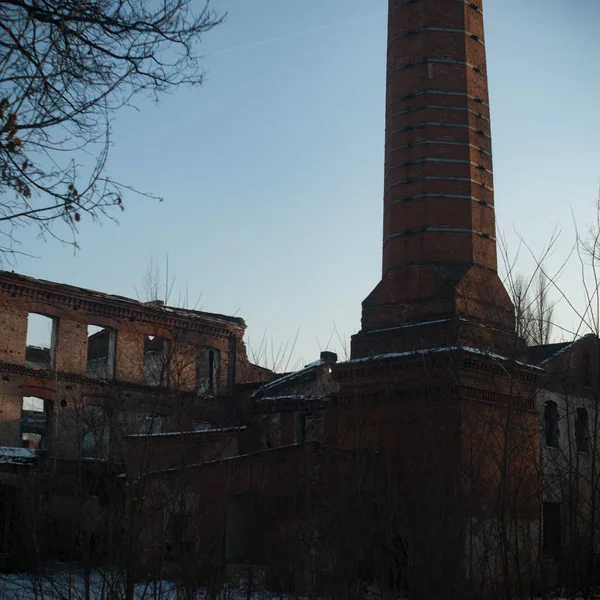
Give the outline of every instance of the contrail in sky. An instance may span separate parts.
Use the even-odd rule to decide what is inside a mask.
[[[238,51],[255,48],[266,45],[282,42],[291,39],[334,28],[360,23],[377,18],[386,14],[385,12],[378,12],[365,17],[332,24],[322,25],[314,28],[303,30],[287,36],[283,36],[261,41],[251,43],[217,51],[204,55],[207,57],[217,56],[227,54]]]

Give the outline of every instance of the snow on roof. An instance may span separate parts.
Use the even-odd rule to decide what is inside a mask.
[[[247,429],[247,426],[241,426],[221,428],[207,428],[203,426],[199,426],[189,431],[180,431],[159,433],[148,433],[130,434],[125,437],[130,438],[144,438],[167,437],[198,434],[203,433],[221,433],[237,431],[241,431]]]
[[[305,369],[308,368],[310,368],[322,365],[325,362],[321,359],[312,362],[306,365],[305,364]]]
[[[542,365],[547,363],[564,353],[573,347],[579,340],[575,340],[574,342],[568,343],[563,347],[559,349],[555,352],[540,362],[539,365]]]
[[[28,448],[12,447],[0,447],[0,464],[30,464],[36,459],[37,455],[36,451]]]
[[[511,359],[492,352],[470,347],[454,346],[447,347],[431,348],[425,349],[383,354],[348,360],[347,363],[356,363],[408,356],[412,356],[432,354],[457,351],[463,351],[491,358],[498,360],[507,361]],[[514,361],[518,364],[539,370],[545,370],[539,367],[518,361]]]
[[[267,396],[255,399],[258,402],[279,401],[284,400],[291,400],[314,401],[323,401],[331,399],[329,396],[317,396],[295,395],[284,395],[282,396]]]
[[[285,383],[290,382],[295,379],[303,376],[308,374],[321,364],[319,360],[319,362],[311,363],[301,370],[292,372],[284,375],[263,385],[253,394],[256,395],[263,391],[266,391],[281,384]]]

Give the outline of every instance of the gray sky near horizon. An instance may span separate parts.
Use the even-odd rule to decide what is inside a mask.
[[[205,36],[202,48],[208,76],[203,87],[177,90],[157,103],[138,99],[137,110],[126,108],[115,118],[109,173],[118,180],[165,198],[161,204],[129,194],[119,225],[81,223],[80,251],[36,239],[34,231],[24,233],[22,249],[38,258],[21,257],[11,269],[34,276],[135,298],[151,256],[162,265],[168,253],[171,279],[176,277],[172,301],[187,293],[190,302],[207,311],[239,315],[246,319],[251,347],[258,348],[265,332],[270,352],[299,335],[289,367],[313,361],[326,346],[343,354],[334,326],[345,341],[360,328],[360,304],[379,280],[381,255],[386,24],[387,0],[214,0],[214,7],[229,12],[226,23]],[[538,254],[558,226],[562,232],[546,267],[553,273],[568,255],[574,239],[573,213],[582,227],[593,218],[600,173],[600,35],[600,2],[596,0],[484,0],[491,102],[498,229],[515,256],[521,238]],[[579,285],[577,264],[570,262],[559,283],[576,299]],[[534,268],[527,248],[521,245],[518,268],[527,274]],[[572,329],[576,321],[563,302],[557,309],[563,327]]]

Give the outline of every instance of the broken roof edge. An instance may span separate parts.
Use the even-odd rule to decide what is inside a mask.
[[[37,278],[10,271],[0,270],[0,283],[13,284],[39,291],[52,292],[93,302],[126,307],[155,316],[172,316],[184,319],[203,319],[223,322],[229,326],[234,325],[242,329],[246,329],[246,324],[243,318],[230,316],[222,314],[168,306],[160,306],[131,298],[67,284]]]

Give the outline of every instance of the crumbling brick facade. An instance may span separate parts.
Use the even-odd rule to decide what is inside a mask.
[[[96,483],[108,474],[134,477],[154,469],[192,464],[237,453],[236,428],[229,428],[227,439],[213,432],[232,420],[232,401],[239,376],[258,381],[270,378],[268,371],[248,363],[243,338],[245,323],[239,318],[168,307],[156,302],[146,303],[0,271],[0,446],[6,449],[0,457],[0,485],[16,491],[0,508],[2,515],[13,514],[13,530],[2,535],[8,545],[21,537],[24,548],[38,532],[22,527],[28,516],[15,510],[16,499],[32,485],[45,496],[42,521],[58,535],[45,536],[50,545],[41,547],[41,554],[51,556],[72,550],[73,525],[68,517],[76,504],[100,502],[92,487],[83,488],[69,475],[70,466],[86,461]],[[47,317],[47,347],[27,346],[28,330],[36,327],[32,315]],[[17,461],[22,472],[17,480],[8,476]],[[12,448],[22,448],[21,454],[15,457]],[[103,513],[99,504],[97,519]],[[22,509],[29,504],[22,498]]]

